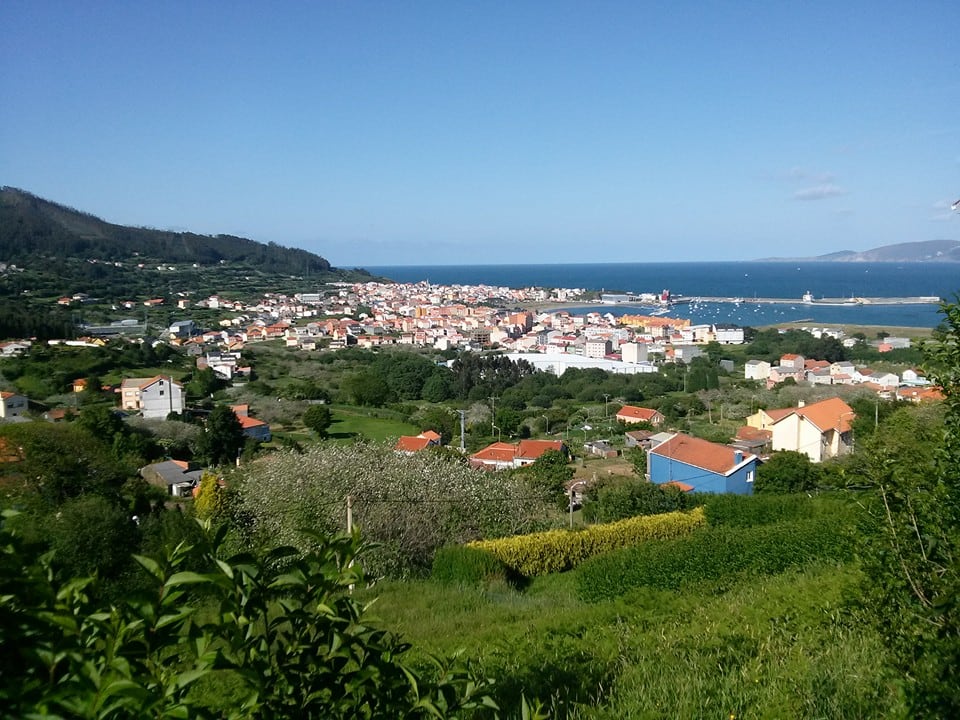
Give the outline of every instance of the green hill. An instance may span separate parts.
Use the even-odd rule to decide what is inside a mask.
[[[158,262],[176,264],[212,265],[226,263],[249,265],[263,272],[303,276],[336,272],[325,258],[301,249],[283,247],[274,243],[263,244],[246,238],[224,235],[213,236],[116,225],[86,213],[46,200],[12,187],[0,187],[0,261],[22,265],[34,264],[38,258],[93,260],[115,262]]]

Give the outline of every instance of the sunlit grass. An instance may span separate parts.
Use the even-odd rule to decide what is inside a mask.
[[[884,651],[875,634],[857,621],[846,599],[855,592],[859,576],[854,565],[823,565],[773,577],[727,580],[722,584],[702,584],[676,592],[641,588],[615,600],[587,605],[577,600],[573,573],[537,578],[522,592],[506,584],[462,587],[426,581],[382,583],[363,594],[381,598],[372,608],[381,625],[400,633],[420,651],[447,656],[458,650],[499,681],[501,702],[511,708],[522,691],[548,701],[556,717],[599,718],[791,718],[903,717],[903,707],[897,688],[884,677]]]

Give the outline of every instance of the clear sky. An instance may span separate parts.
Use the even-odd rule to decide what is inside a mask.
[[[960,216],[948,208],[960,195],[960,2],[948,1],[704,2],[404,1],[387,2],[144,2],[0,1],[0,181],[119,223],[243,236],[316,251],[336,265],[444,264],[709,260],[808,255],[918,240],[960,239]]]

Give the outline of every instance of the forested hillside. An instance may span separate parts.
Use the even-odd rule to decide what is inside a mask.
[[[96,259],[110,261],[129,261],[136,257],[169,263],[195,263],[208,266],[223,261],[248,264],[267,272],[303,275],[329,272],[332,268],[327,259],[301,249],[283,247],[273,243],[263,244],[249,239],[227,235],[208,236],[187,232],[182,233],[110,224],[92,215],[48,201],[16,188],[3,187],[0,194],[0,260],[23,265],[37,257]]]

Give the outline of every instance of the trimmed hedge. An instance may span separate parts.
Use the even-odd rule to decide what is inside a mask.
[[[805,495],[747,495],[720,494],[707,497],[703,503],[710,527],[722,526],[749,527],[758,525],[809,518],[815,514],[816,507],[813,499]]]
[[[721,579],[743,573],[766,575],[775,574],[817,559],[846,560],[852,558],[852,541],[848,532],[849,524],[841,518],[818,517],[749,527],[722,526],[703,530],[687,537],[647,543],[594,558],[584,563],[577,571],[578,594],[584,601],[598,601],[613,598],[635,588],[644,586],[660,589],[677,589],[687,583]]]
[[[680,537],[690,533],[707,523],[702,507],[689,512],[676,512],[631,518],[613,523],[592,526],[578,531],[556,530],[492,540],[475,541],[466,546],[489,552],[507,567],[525,577],[530,577],[569,570],[591,557],[648,541]]]
[[[502,562],[489,552],[476,548],[464,546],[447,546],[437,551],[434,557],[431,575],[433,579],[446,583],[459,583],[475,585],[497,578],[509,579],[509,570]]]

